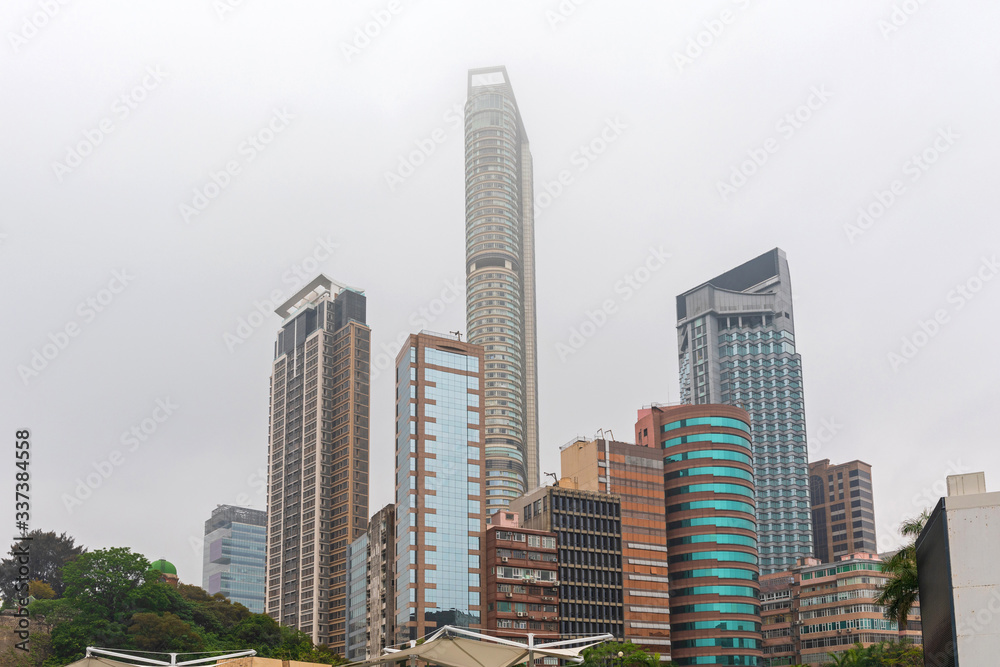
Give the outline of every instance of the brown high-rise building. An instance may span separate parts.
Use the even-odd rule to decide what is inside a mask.
[[[571,479],[579,489],[617,494],[621,502],[622,557],[625,639],[660,654],[665,660],[670,658],[670,639],[667,548],[663,476],[663,450],[616,441],[579,439],[561,447],[561,475]]]
[[[762,656],[757,532],[750,416],[746,411],[729,405],[709,404],[646,408],[640,411],[636,427],[637,442],[661,449],[663,462],[670,589],[671,657],[679,664],[745,665],[760,664]]]
[[[485,526],[484,423],[484,347],[439,334],[424,332],[411,335],[396,358],[396,547],[396,643],[417,639],[444,625],[480,628],[483,614],[482,533]]]
[[[485,556],[484,567],[486,608],[484,630],[491,635],[504,638],[522,640],[530,633],[542,641],[556,641],[559,637],[558,554],[555,532],[520,528],[518,514],[507,509],[496,511],[491,517],[485,535]]]
[[[368,530],[368,507],[370,330],[366,324],[366,299],[363,292],[337,284],[321,275],[275,310],[284,320],[277,337],[271,378],[270,401],[267,574],[266,613],[283,625],[299,629],[342,655],[345,650],[347,552],[349,544]]]
[[[876,532],[872,490],[871,465],[858,460],[838,465],[831,465],[828,459],[809,463],[810,488],[815,556],[822,562],[832,562],[843,555],[861,553],[877,554]]]

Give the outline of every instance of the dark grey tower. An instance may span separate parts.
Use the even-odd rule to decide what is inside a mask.
[[[809,478],[801,362],[795,346],[791,283],[785,252],[776,248],[676,297],[681,402],[696,404],[719,403],[736,405],[750,412],[752,421],[761,575],[789,568],[800,557],[813,555]]]

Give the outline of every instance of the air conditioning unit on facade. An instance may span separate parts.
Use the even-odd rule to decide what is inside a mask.
[[[554,598],[550,596],[543,596],[542,599],[544,601],[554,601]]]
[[[509,561],[509,558],[507,557],[501,557],[501,562],[505,563]]]
[[[517,617],[521,618],[526,616],[527,615],[526,612],[517,612]]]
[[[507,593],[506,594],[506,598],[512,598],[513,596],[513,594],[509,592]]]

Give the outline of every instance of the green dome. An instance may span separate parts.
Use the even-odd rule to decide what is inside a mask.
[[[150,569],[158,571],[162,574],[178,575],[174,565],[165,559],[159,559],[151,564]]]

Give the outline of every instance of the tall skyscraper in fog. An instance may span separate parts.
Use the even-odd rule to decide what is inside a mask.
[[[366,324],[366,298],[363,292],[337,284],[321,275],[275,310],[284,320],[277,337],[271,378],[267,555],[268,562],[266,612],[284,626],[298,628],[342,655],[345,651],[347,556],[350,543],[368,531],[368,507],[370,331]]]
[[[790,276],[785,252],[776,248],[676,297],[681,402],[696,404],[723,403],[741,406],[751,415],[757,505],[761,575],[795,566],[796,558],[813,554],[808,462],[801,360],[796,350]]]
[[[468,99],[465,110],[467,325],[469,342],[484,346],[486,358],[485,417],[486,494],[488,511],[509,505],[512,499],[539,485],[535,279],[533,213],[533,169],[528,140],[505,67],[494,67],[468,71]]]

